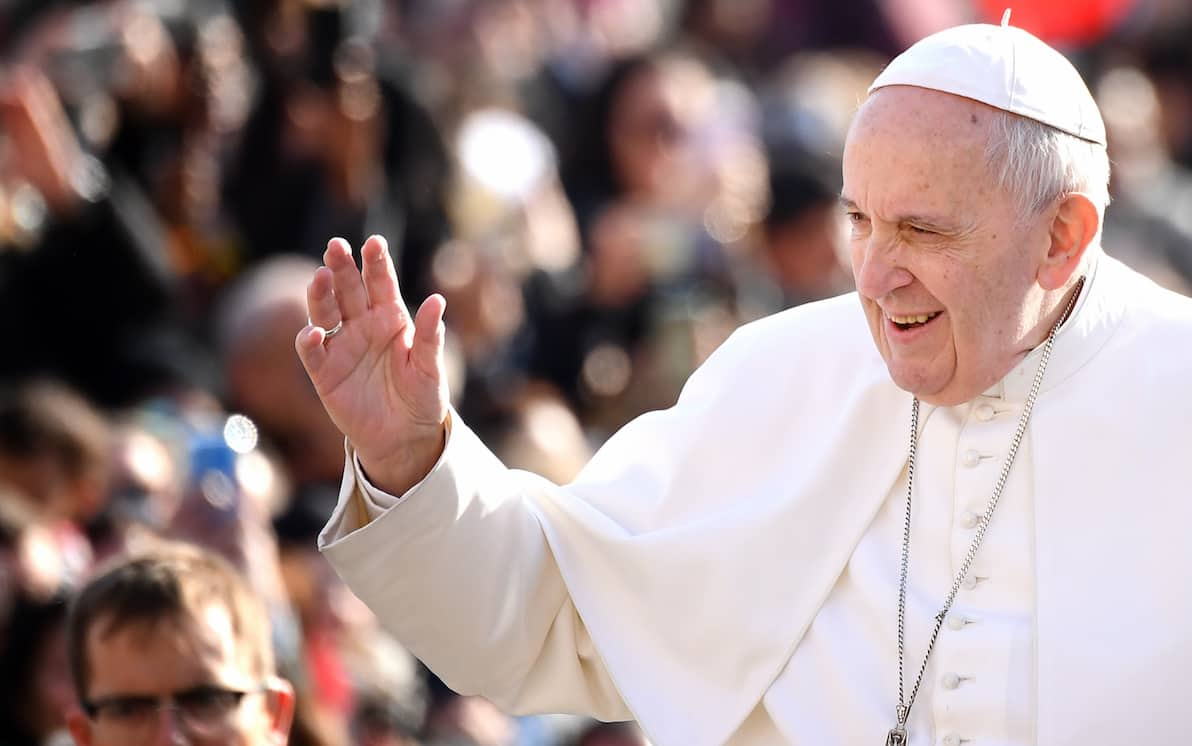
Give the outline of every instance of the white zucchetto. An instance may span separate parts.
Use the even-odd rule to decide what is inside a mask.
[[[1094,99],[1077,70],[1066,57],[1027,31],[1009,25],[1008,11],[1001,25],[971,24],[949,28],[924,38],[896,57],[879,75],[870,87],[869,92],[891,85],[906,85],[941,91],[968,98],[1038,121],[1075,136],[1104,146],[1106,142],[1105,126]]]

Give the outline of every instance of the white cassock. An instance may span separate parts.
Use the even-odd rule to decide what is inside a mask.
[[[483,694],[510,711],[584,712],[608,719],[637,718],[657,746],[883,744],[897,701],[897,602],[911,396],[893,384],[873,344],[855,295],[796,308],[743,327],[691,377],[676,407],[636,419],[609,440],[572,484],[560,487],[529,473],[507,470],[457,418],[442,458],[425,480],[399,499],[367,486],[353,458],[320,546],[338,571],[392,633],[458,691]],[[1101,257],[1056,344],[1025,439],[983,547],[942,631],[909,722],[911,743],[978,746],[1188,743],[1192,687],[1192,300],[1162,290],[1111,258]],[[961,407],[923,407],[907,602],[907,688],[914,682],[934,617],[969,546],[1012,437],[1041,352],[1037,349],[991,390]]]

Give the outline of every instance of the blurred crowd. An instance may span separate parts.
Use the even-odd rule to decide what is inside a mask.
[[[479,698],[456,696],[388,636],[317,554],[316,537],[335,502],[345,451],[293,353],[293,337],[306,322],[305,287],[329,237],[387,236],[409,304],[435,289],[448,298],[448,354],[454,406],[506,462],[566,482],[610,432],[639,412],[672,404],[685,377],[741,322],[850,289],[838,195],[839,159],[849,118],[881,64],[914,40],[948,25],[997,18],[1012,4],[1015,22],[1065,50],[1080,66],[1106,116],[1114,174],[1104,248],[1176,291],[1192,287],[1192,8],[1180,0],[528,0],[0,0],[0,518],[0,746],[62,742],[63,712],[74,700],[62,635],[71,594],[107,559],[163,536],[215,549],[242,571],[269,608],[279,667],[298,689],[293,744],[470,744],[480,746],[641,746],[639,731],[567,717],[510,718]]]

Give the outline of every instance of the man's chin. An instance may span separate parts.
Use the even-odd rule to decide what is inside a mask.
[[[921,402],[938,406],[951,406],[965,402],[974,397],[962,398],[963,392],[956,391],[952,383],[952,375],[942,375],[937,372],[893,364],[887,361],[887,369],[895,385],[918,398]]]

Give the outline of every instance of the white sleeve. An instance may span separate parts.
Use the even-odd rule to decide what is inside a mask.
[[[424,484],[430,473],[399,498],[373,485],[366,475],[350,442],[345,437],[345,468],[337,504],[319,538],[320,546],[340,539],[376,519],[407,496],[415,492]],[[430,472],[440,468],[451,440],[453,416],[450,412],[446,424],[446,440],[443,453]],[[354,489],[354,485],[359,485],[359,489]]]
[[[393,495],[373,485],[365,473],[356,454],[353,450],[351,459],[351,463],[356,479],[361,486],[369,521],[376,519],[383,513],[398,504],[402,498]],[[411,490],[415,489],[420,485],[416,485]]]
[[[631,718],[573,604],[537,518],[522,495],[525,489],[558,489],[536,476],[506,469],[463,422],[456,419],[440,461],[420,483],[398,498],[369,486],[350,450],[338,505],[319,539],[319,546],[351,589],[371,608],[388,630],[457,692],[484,695],[509,712],[575,712],[612,720]]]

